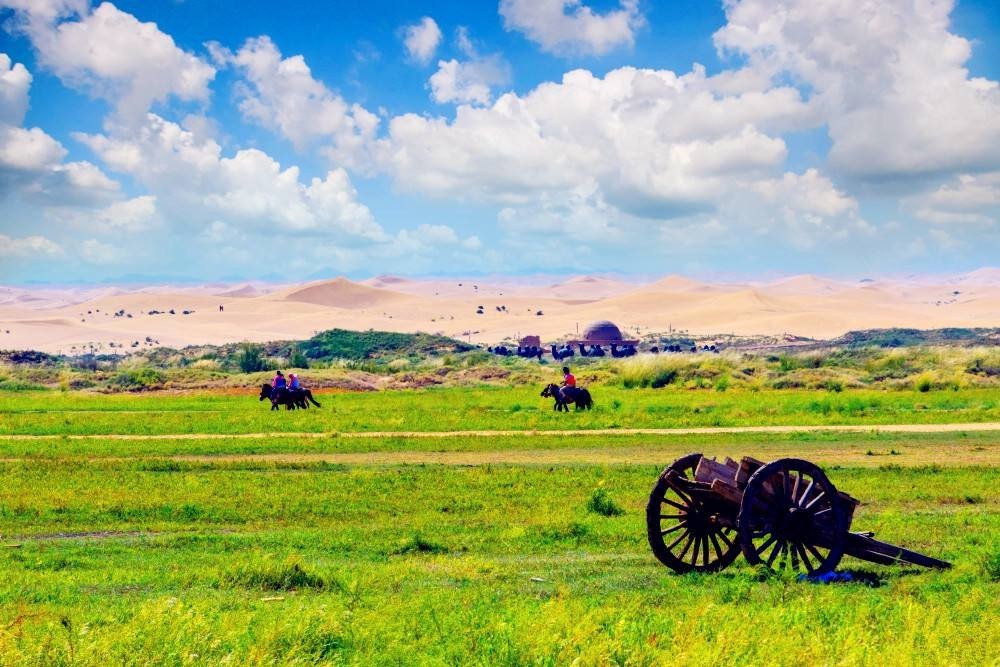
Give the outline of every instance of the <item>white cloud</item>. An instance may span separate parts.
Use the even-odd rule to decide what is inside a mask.
[[[681,77],[667,71],[620,68],[600,79],[584,69],[568,72],[560,83],[545,83],[523,97],[508,92],[488,108],[458,107],[453,121],[407,114],[391,120],[388,140],[381,143],[381,165],[392,173],[403,187],[437,196],[515,204],[533,201],[542,193],[568,192],[595,183],[612,205],[645,217],[676,217],[713,204],[735,178],[765,173],[783,163],[786,153],[784,142],[760,129],[772,126],[799,126],[810,111],[793,88],[776,88],[763,92],[724,93],[719,86],[732,87],[732,80],[718,81],[699,67]]]
[[[437,71],[429,79],[432,97],[436,103],[468,103],[489,104],[492,87],[508,83],[510,78],[509,66],[501,57],[495,55],[462,62],[457,60],[439,61]]]
[[[88,162],[62,162],[68,152],[61,143],[39,128],[24,128],[8,121],[22,122],[32,76],[20,63],[12,66],[6,56],[0,53],[0,99],[11,103],[0,117],[0,195],[15,191],[17,200],[59,206],[75,206],[106,202],[118,192],[119,185],[108,177],[96,166]]]
[[[300,151],[320,140],[330,141],[323,149],[334,162],[361,169],[367,164],[367,152],[379,124],[379,118],[358,104],[349,104],[314,77],[301,54],[285,58],[269,38],[264,36],[248,40],[235,54],[229,53],[217,45],[213,46],[215,57],[235,65],[250,83],[238,89],[240,109],[246,119],[279,132]]]
[[[145,195],[114,203],[96,213],[95,222],[106,230],[122,230],[132,232],[141,231],[147,228],[155,216],[156,208],[156,197]]]
[[[635,31],[644,24],[644,18],[639,9],[639,0],[620,0],[619,8],[600,15],[578,0],[501,0],[499,10],[507,30],[516,30],[523,33],[545,51],[560,54],[587,54],[602,55],[616,48],[633,45]]]
[[[834,187],[829,178],[815,169],[808,169],[801,174],[787,172],[780,178],[756,180],[743,185],[722,208],[728,219],[763,234],[773,235],[780,234],[800,248],[812,248],[831,240],[843,240],[859,234],[872,234],[873,228],[860,216],[858,201]]]
[[[425,16],[416,24],[408,26],[404,29],[404,45],[410,58],[419,63],[425,65],[429,63],[433,57],[442,38],[441,30],[433,18]]]
[[[978,175],[966,174],[960,175],[951,182],[941,186],[932,192],[911,198],[906,202],[908,207],[914,211],[915,217],[926,222],[941,225],[992,225],[1000,221],[1000,171]]]
[[[209,98],[209,84],[215,76],[215,69],[197,57],[178,48],[171,37],[159,30],[155,23],[143,23],[106,1],[88,14],[85,3],[53,2],[8,2],[18,9],[23,20],[23,27],[37,50],[39,62],[68,83],[111,101],[122,119],[138,122],[152,105],[172,97],[189,101],[203,101]],[[79,19],[57,23],[54,19],[72,14]]]
[[[114,264],[123,262],[127,256],[124,250],[118,247],[92,239],[84,240],[80,245],[80,255],[84,261],[93,264]]]
[[[994,81],[970,77],[965,65],[971,54],[970,42],[948,31],[953,1],[917,2],[910,0],[888,0],[880,2],[832,0],[733,0],[725,4],[728,23],[714,35],[717,48],[748,55],[752,67],[776,77],[789,73],[812,89],[814,105],[827,125],[833,143],[828,158],[834,167],[862,178],[927,176],[962,170],[975,171],[1000,167],[1000,86]]]
[[[384,234],[367,207],[357,201],[356,192],[343,169],[331,170],[324,179],[314,178],[307,184],[301,183],[298,167],[282,168],[272,157],[257,149],[238,150],[232,157],[223,157],[221,147],[212,139],[199,137],[175,124],[151,113],[136,133],[127,128],[109,135],[75,135],[113,169],[130,174],[155,194],[163,205],[174,207],[177,217],[188,215],[201,225],[216,219],[260,230],[280,229],[303,232],[338,234],[342,236],[378,239]]]
[[[33,77],[21,63],[13,63],[7,54],[0,53],[0,124],[21,125],[28,107],[28,92]]]
[[[9,168],[27,171],[40,171],[54,168],[66,154],[66,150],[62,145],[39,128],[0,127],[0,168]]]
[[[56,243],[45,237],[36,235],[20,238],[12,238],[0,233],[0,257],[9,259],[18,258],[32,258],[40,255],[47,256],[56,256],[63,253],[62,248]]]

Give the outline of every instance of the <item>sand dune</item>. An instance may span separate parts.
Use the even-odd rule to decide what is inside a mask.
[[[303,287],[296,287],[286,292],[273,294],[273,298],[287,301],[307,303],[325,306],[349,309],[379,307],[402,301],[408,301],[412,299],[407,295],[389,290],[366,286],[343,278],[338,278],[333,280],[316,283]]]
[[[197,344],[305,338],[330,328],[433,332],[482,343],[493,343],[533,333],[548,341],[575,335],[596,319],[611,319],[630,335],[681,330],[696,336],[729,333],[745,335],[789,334],[830,339],[851,330],[897,326],[919,328],[1000,326],[1000,269],[984,269],[959,276],[901,278],[841,281],[808,275],[744,284],[707,282],[674,275],[643,284],[601,276],[575,276],[558,281],[551,277],[422,280],[383,275],[360,283],[341,278],[287,287],[252,283],[188,286],[48,288],[0,287],[0,348],[69,352],[93,347],[102,351]]]

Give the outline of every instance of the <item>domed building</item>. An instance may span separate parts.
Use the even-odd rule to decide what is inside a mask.
[[[635,339],[626,340],[618,326],[607,320],[600,320],[592,323],[586,327],[581,339],[568,341],[566,345],[572,348],[577,347],[581,356],[604,356],[604,347],[609,345],[612,356],[631,356],[637,353],[639,341]]]
[[[605,344],[622,341],[623,337],[620,330],[614,323],[607,320],[600,320],[592,323],[586,327],[583,336],[583,341],[596,344]]]

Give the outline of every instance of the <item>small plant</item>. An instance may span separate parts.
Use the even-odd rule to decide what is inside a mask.
[[[729,376],[722,376],[715,382],[715,390],[718,392],[725,392],[729,387]]]
[[[983,562],[983,568],[986,575],[992,582],[1000,582],[1000,551],[996,551],[991,554],[986,555]]]
[[[624,510],[613,501],[608,495],[605,489],[598,487],[592,494],[587,504],[588,511],[608,517],[624,515]]]
[[[400,544],[398,548],[390,552],[393,555],[403,555],[413,553],[428,553],[433,554],[448,553],[448,548],[438,543],[426,539],[417,533]]]

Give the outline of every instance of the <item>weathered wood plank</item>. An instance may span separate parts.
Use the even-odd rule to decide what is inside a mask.
[[[722,481],[716,478],[711,484],[711,491],[719,497],[738,506],[742,503],[743,494],[733,486]]]
[[[720,480],[727,484],[735,486],[735,470],[713,459],[702,457],[695,471],[695,480],[711,484],[715,480]]]
[[[738,471],[736,477],[736,481],[737,487],[741,489],[745,487],[748,480],[751,475],[765,463],[751,457],[743,457],[740,462]]]

